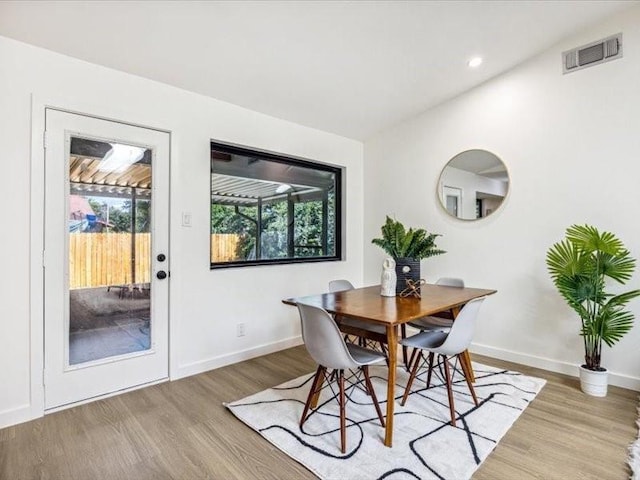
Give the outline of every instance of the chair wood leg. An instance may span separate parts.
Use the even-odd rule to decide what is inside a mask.
[[[475,406],[478,406],[478,402],[473,384],[470,377],[469,372],[469,368],[466,362],[461,358],[462,354],[459,354],[458,356],[465,378],[467,384],[471,394],[474,401]]]
[[[342,454],[346,453],[346,421],[345,404],[346,400],[345,396],[344,379],[344,371],[340,369],[339,376],[339,394],[340,416],[340,425],[341,447]]]
[[[326,372],[326,368],[324,368],[318,384],[314,395],[312,399],[311,406],[312,409],[316,409],[318,404],[322,388],[322,387],[324,383]]]
[[[384,420],[377,398],[370,379],[368,367],[366,365],[361,368],[363,372],[368,392],[369,392],[371,397],[378,416],[380,420],[382,427],[386,426],[385,425]]]
[[[388,351],[384,343],[383,342],[379,342],[380,348],[385,357],[385,361],[388,368],[389,366],[389,358]]]
[[[473,383],[475,383],[475,374],[474,374],[471,360],[470,353],[467,349],[459,355],[459,356],[461,363],[462,363],[466,364],[468,372],[468,376],[469,380]]]
[[[411,355],[409,359],[409,371],[413,363],[415,358],[418,351],[418,349],[417,348],[413,348]]]
[[[420,363],[421,359],[423,358],[422,351],[419,351],[415,359],[407,385],[405,389],[401,403],[403,407],[405,404],[413,382],[416,376]]]
[[[430,352],[429,354],[428,361],[428,372],[427,376],[426,387],[429,389],[432,376],[434,356],[435,356],[434,352]]]
[[[306,420],[309,409],[314,409],[316,408],[319,396],[320,388],[322,385],[324,378],[324,373],[326,369],[324,366],[319,365],[312,383],[307,400],[304,407],[300,422],[301,428]]]
[[[451,425],[456,427],[455,411],[453,394],[452,383],[450,368],[449,362],[446,356],[442,356],[443,360],[446,380],[448,397],[450,410],[451,420]]]
[[[365,388],[364,390],[367,396],[371,396],[371,390],[368,383],[366,381],[366,376],[363,380],[359,380],[359,384],[360,383],[364,382],[365,386]],[[364,373],[364,367],[360,367],[360,371]]]
[[[403,345],[402,348],[403,362],[407,371],[410,371],[410,367],[411,363],[408,360],[408,351],[407,347]],[[402,323],[401,328],[401,338],[404,339],[406,338],[406,325]]]

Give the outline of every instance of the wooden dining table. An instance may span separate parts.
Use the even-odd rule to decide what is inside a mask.
[[[397,363],[398,327],[404,328],[406,323],[419,318],[445,312],[451,312],[454,319],[462,307],[471,300],[496,293],[496,290],[473,288],[460,288],[426,284],[421,287],[421,298],[411,297],[384,297],[380,295],[380,285],[342,291],[286,299],[282,302],[291,306],[300,303],[321,307],[335,316],[352,318],[384,326],[386,330],[386,340],[388,348],[389,367],[387,393],[386,423],[384,444],[388,447],[392,447],[393,437],[393,420],[395,400],[395,388]],[[467,352],[466,361],[471,363]]]

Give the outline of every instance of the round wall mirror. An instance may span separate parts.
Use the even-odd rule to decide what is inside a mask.
[[[475,149],[462,152],[453,157],[442,170],[438,185],[440,202],[447,213],[454,217],[465,220],[475,220],[483,218],[495,212],[503,202],[507,194],[509,186],[509,176],[505,165],[499,157],[486,150]]]

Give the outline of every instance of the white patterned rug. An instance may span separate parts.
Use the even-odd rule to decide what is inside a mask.
[[[347,451],[343,455],[340,450],[339,413],[337,403],[325,389],[321,394],[318,412],[311,415],[301,430],[299,426],[300,416],[309,391],[312,375],[306,375],[227,405],[232,413],[281,450],[302,464],[322,479],[387,479],[391,480],[420,479],[465,480],[471,476],[545,384],[545,380],[474,363],[477,380],[475,386],[480,406],[475,407],[463,378],[458,372],[454,380],[457,427],[450,426],[446,389],[437,375],[432,380],[432,388],[425,390],[424,373],[415,380],[412,393],[404,407],[399,404],[409,374],[398,368],[397,377],[393,448],[383,446],[384,433],[368,396],[359,388],[347,390]],[[371,367],[371,376],[382,410],[386,412],[386,367]]]
[[[629,463],[632,473],[631,480],[640,480],[640,407],[639,405],[638,410],[639,417],[636,423],[639,430],[638,434],[638,438],[629,448]]]

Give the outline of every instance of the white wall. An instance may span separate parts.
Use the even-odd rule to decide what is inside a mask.
[[[171,376],[177,378],[299,343],[299,323],[296,310],[280,303],[281,298],[325,291],[330,278],[343,277],[360,284],[362,273],[362,143],[303,127],[172,87],[77,60],[0,37],[0,150],[2,157],[2,185],[0,196],[3,213],[0,259],[3,270],[0,283],[0,427],[38,415],[38,392],[30,389],[30,312],[29,308],[30,228],[31,95],[44,102],[53,99],[55,106],[172,131],[171,192],[171,292],[170,296],[171,346]],[[250,267],[209,271],[209,142],[210,138],[329,163],[346,167],[346,212],[347,228],[346,261],[295,265]],[[193,227],[185,228],[178,225],[181,211],[191,211]],[[236,337],[236,322],[245,322],[247,334],[241,338]]]
[[[556,293],[545,268],[545,251],[563,236],[565,228],[574,223],[589,223],[618,234],[637,259],[640,255],[640,224],[637,213],[640,200],[640,8],[634,8],[593,28],[473,90],[365,142],[364,282],[374,283],[379,277],[383,253],[370,243],[388,213],[410,226],[425,226],[428,230],[444,234],[437,244],[449,253],[422,262],[423,275],[431,282],[442,276],[462,276],[469,286],[495,288],[499,291],[484,304],[474,350],[495,356],[575,374],[575,365],[582,362],[583,351],[578,331],[579,320]],[[439,205],[436,188],[441,169],[458,152],[477,148],[491,151],[504,161],[511,175],[510,192],[503,206],[489,217],[479,222],[466,222],[450,218]],[[561,51],[622,31],[624,35],[624,58],[564,76],[561,69]],[[631,305],[638,320],[636,326],[619,344],[603,353],[603,364],[614,373],[613,382],[640,390],[640,300]],[[640,272],[636,273],[628,288],[640,287]]]

